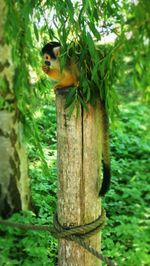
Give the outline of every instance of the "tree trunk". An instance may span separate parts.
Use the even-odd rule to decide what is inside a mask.
[[[4,0],[2,0],[0,7],[0,70],[1,68],[0,78],[1,82],[0,83],[0,216],[5,218],[9,216],[14,212],[28,209],[30,198],[29,187],[29,183],[27,163],[27,158],[22,138],[22,125],[19,119],[19,112],[16,106],[15,97],[13,92],[13,88],[16,84],[13,84],[14,72],[14,68],[12,64],[11,55],[11,47],[5,43],[4,30],[4,24],[7,12]]]
[[[68,117],[68,112],[65,108],[66,96],[57,92],[56,100],[57,112],[57,129],[58,151],[58,219],[62,226],[74,226],[88,224],[95,220],[100,216],[101,210],[101,206],[99,197],[101,165],[102,144],[101,141],[102,135],[101,128],[102,119],[100,106],[100,102],[98,100],[95,107],[88,105],[89,112],[81,108],[77,119],[75,109],[70,120]],[[101,262],[96,258],[82,248],[76,243],[62,239],[59,242],[59,257],[58,255],[59,266],[100,266]],[[100,233],[96,234],[85,241],[90,244],[94,248],[100,252]]]

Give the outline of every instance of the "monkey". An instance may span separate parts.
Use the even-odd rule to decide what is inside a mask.
[[[42,48],[42,52],[45,63],[42,68],[45,73],[52,79],[57,81],[59,82],[55,85],[54,90],[60,89],[63,88],[68,88],[73,86],[77,86],[79,77],[79,72],[77,66],[73,61],[71,57],[68,65],[64,67],[62,71],[61,71],[60,67],[60,63],[59,59],[61,46],[59,42],[49,42]]]
[[[78,66],[76,62],[74,62],[73,58],[69,58],[69,62],[67,66],[66,64],[61,72],[59,57],[61,52],[61,43],[52,41],[48,43],[42,48],[42,53],[45,64],[42,67],[43,71],[52,79],[57,81],[58,82],[55,86],[54,89],[55,91],[61,89],[67,88],[75,86],[78,86],[79,82],[79,71]],[[103,178],[101,188],[99,194],[99,196],[104,196],[107,192],[109,190],[111,178],[110,162],[109,149],[109,144],[108,123],[108,119],[104,101],[101,101],[102,119],[102,154],[103,174]]]

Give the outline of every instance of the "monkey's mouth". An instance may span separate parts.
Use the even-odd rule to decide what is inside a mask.
[[[45,61],[45,65],[50,66],[51,65],[50,61]]]

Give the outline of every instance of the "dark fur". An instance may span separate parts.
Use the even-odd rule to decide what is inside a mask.
[[[105,104],[104,102],[101,102],[102,118],[102,152],[103,162],[102,160],[103,168],[103,177],[101,189],[99,194],[100,196],[104,196],[107,192],[109,190],[111,179],[111,174],[110,161],[109,144],[109,126],[108,117],[106,109]]]
[[[53,51],[53,48],[58,47],[60,47],[62,45],[58,42],[53,42],[55,41],[51,42],[50,42],[45,45],[42,49],[42,54],[44,55],[46,53],[50,55],[52,59],[56,59],[56,57]]]
[[[102,161],[103,165],[103,180],[101,188],[99,195],[102,196],[104,196],[106,194],[110,187],[111,176],[110,165],[105,164],[104,161]]]

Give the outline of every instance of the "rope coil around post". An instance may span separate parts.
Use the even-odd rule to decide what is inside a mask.
[[[81,238],[87,238],[95,234],[99,231],[105,226],[106,218],[106,213],[104,209],[102,210],[102,214],[94,221],[88,224],[77,226],[69,227],[65,227],[61,226],[61,225],[58,220],[57,213],[54,215],[54,219],[53,223],[54,227],[54,231],[55,237],[58,233],[58,238],[67,238],[71,236],[72,235],[77,236]]]
[[[57,239],[62,238],[68,240],[73,241],[77,243],[93,255],[104,262],[109,266],[117,266],[117,264],[113,262],[108,258],[104,256],[85,242],[85,239],[95,234],[99,231],[105,226],[106,218],[106,213],[104,209],[102,209],[102,212],[100,216],[94,221],[88,224],[79,226],[71,227],[64,227],[59,223],[57,213],[55,213],[54,218],[54,222],[53,226],[42,225],[26,224],[16,223],[4,220],[0,220],[0,224],[25,230],[36,230],[47,231]]]
[[[102,209],[102,212],[100,216],[94,221],[88,224],[72,227],[62,227],[58,220],[57,213],[54,216],[54,230],[52,233],[55,237],[73,241],[77,243],[93,255],[104,262],[109,266],[117,266],[117,264],[113,262],[109,259],[90,246],[90,245],[86,243],[84,239],[86,239],[100,231],[105,225],[106,221],[106,213],[104,209]]]

